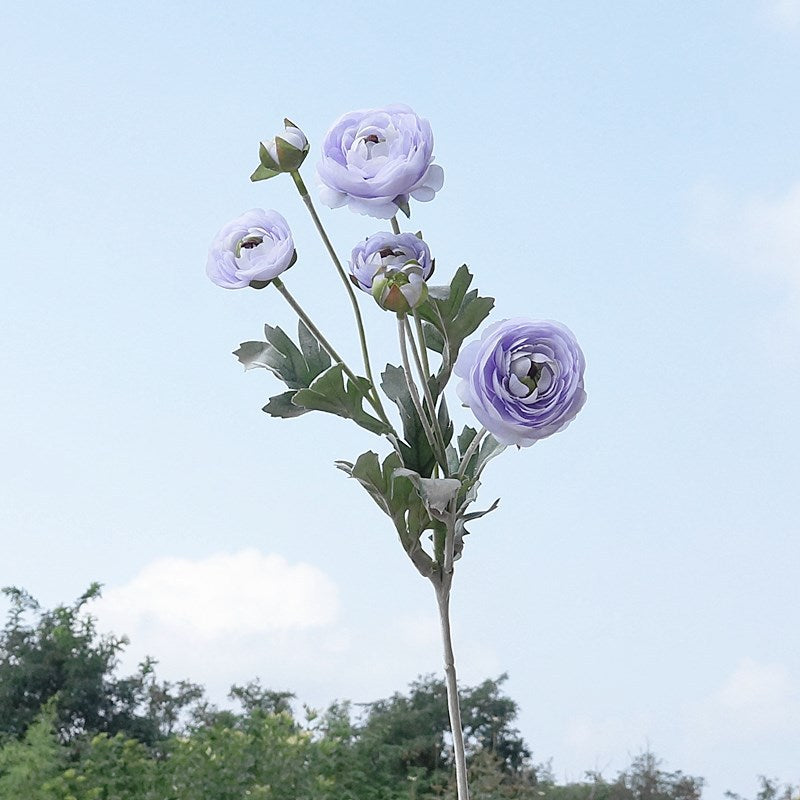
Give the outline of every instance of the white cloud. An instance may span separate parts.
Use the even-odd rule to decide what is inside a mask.
[[[158,659],[158,675],[169,680],[186,678],[205,685],[213,702],[224,703],[229,686],[258,677],[270,688],[292,690],[304,701],[319,707],[338,697],[364,703],[392,694],[422,673],[441,673],[442,660],[438,618],[433,613],[401,611],[391,616],[382,616],[367,602],[342,610],[338,589],[322,570],[309,564],[287,562],[283,557],[251,549],[229,554],[217,554],[203,559],[161,558],[149,564],[124,585],[104,589],[104,596],[91,607],[101,630],[128,635],[130,642],[122,657],[121,670],[130,673],[146,655]],[[457,645],[461,680],[473,683],[500,671],[496,655],[478,641],[460,635]]]
[[[695,740],[707,744],[720,744],[724,742],[751,740],[762,740],[764,736],[779,736],[792,731],[800,714],[800,692],[787,667],[779,663],[765,663],[750,659],[744,659],[713,693],[689,711],[688,722],[691,737]]]
[[[779,27],[793,29],[800,27],[800,0],[764,0],[763,5],[764,11],[771,22]]]
[[[213,638],[232,631],[242,634],[303,629],[328,625],[336,619],[339,607],[338,592],[334,583],[320,570],[308,564],[290,564],[280,556],[248,549],[235,553],[216,554],[199,560],[180,558],[161,558],[148,565],[127,584],[107,590],[95,609],[98,617],[116,631],[151,627],[178,632],[194,637]]]
[[[695,241],[698,247],[708,253],[722,267],[763,284],[764,291],[759,293],[758,302],[742,307],[742,321],[751,322],[751,334],[763,341],[765,354],[781,363],[798,358],[796,343],[800,331],[800,180],[781,193],[770,195],[737,196],[708,185],[697,187],[694,198]]]
[[[758,274],[769,275],[788,283],[793,290],[800,292],[800,181],[781,194],[769,196],[764,195],[740,198],[710,186],[699,187],[695,194],[695,203],[697,234],[700,244],[721,254],[732,264]]]

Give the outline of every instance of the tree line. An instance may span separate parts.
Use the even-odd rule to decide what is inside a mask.
[[[0,639],[0,800],[435,800],[455,800],[445,683],[434,676],[419,677],[407,690],[369,704],[334,703],[322,711],[299,705],[293,693],[266,688],[257,680],[230,689],[235,708],[219,708],[209,701],[202,687],[189,681],[160,681],[154,660],[145,660],[132,675],[119,676],[119,657],[128,643],[125,638],[100,633],[85,606],[101,592],[95,583],[73,603],[44,610],[25,590],[4,589],[11,606]],[[547,764],[537,763],[515,725],[518,705],[503,692],[504,675],[461,689],[473,800],[701,800],[703,778],[665,770],[654,754],[645,750],[614,778],[589,771],[581,782],[557,783]],[[763,778],[757,800],[800,800],[799,789]]]

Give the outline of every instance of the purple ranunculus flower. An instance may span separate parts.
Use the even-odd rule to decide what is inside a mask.
[[[253,209],[232,220],[219,231],[210,246],[206,269],[208,277],[219,286],[230,289],[243,288],[251,285],[255,288],[261,288],[291,266],[296,259],[295,247],[288,224],[281,214],[272,210]]]
[[[480,340],[471,343],[461,351],[454,368],[455,374],[462,379],[457,388],[458,395],[490,433],[502,444],[528,446],[566,427],[586,402],[583,379],[585,364],[584,356],[572,332],[564,325],[551,321],[538,321],[516,318],[495,323],[485,330]]]
[[[321,201],[333,209],[347,204],[352,211],[387,220],[394,216],[399,208],[406,206],[410,197],[420,201],[430,201],[443,184],[443,169],[433,163],[433,135],[428,121],[420,118],[408,106],[397,104],[383,108],[351,112],[341,117],[326,134],[322,147],[322,156],[317,166],[318,176],[323,185],[320,192]]]
[[[423,280],[427,280],[433,273],[434,263],[427,244],[413,233],[396,234],[388,232],[379,232],[368,237],[365,241],[358,244],[352,251],[349,265],[353,282],[365,292],[372,292],[373,280],[377,272],[382,269],[388,273],[402,271],[410,262],[420,267]]]

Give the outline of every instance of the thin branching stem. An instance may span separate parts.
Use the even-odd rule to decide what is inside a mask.
[[[478,449],[481,442],[484,437],[488,432],[486,428],[482,427],[480,431],[474,436],[470,444],[465,452],[458,469],[457,477],[459,478],[463,477],[471,459],[474,454]]]
[[[447,474],[445,454],[439,448],[438,441],[424,411],[418,390],[413,378],[409,361],[406,340],[406,330],[407,324],[404,315],[397,314],[398,336],[401,357],[407,385],[412,402],[418,415],[427,439],[437,460],[442,468],[444,474]]]
[[[406,317],[404,315],[403,322],[405,335],[410,343],[412,356],[420,378],[426,402],[427,402],[430,415],[430,424],[436,438],[437,443],[443,456],[446,454],[446,448],[442,431],[438,421],[435,405],[429,384],[429,373],[424,369],[417,346],[414,340],[410,326]]]
[[[363,320],[353,287],[347,276],[317,213],[305,184],[299,172],[295,170],[291,174],[297,189],[312,218],[315,226],[347,291],[353,310],[358,331],[366,376],[370,382],[374,401],[372,404],[379,416],[385,423],[390,424],[380,399],[372,372]]]
[[[380,415],[380,409],[371,394],[363,390],[356,376],[333,347],[290,292],[281,279],[276,277],[271,282],[315,337],[334,362],[340,365],[352,384],[373,408]],[[390,423],[384,419],[387,425],[392,428]]]

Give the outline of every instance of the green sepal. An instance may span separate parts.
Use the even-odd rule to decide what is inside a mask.
[[[408,199],[402,199],[402,196],[396,196],[392,202],[396,204],[399,210],[402,211],[406,218],[410,218],[411,214],[410,206]]]
[[[265,180],[272,178],[279,174],[279,172],[268,168],[261,163],[250,176],[250,181],[255,182]]]
[[[277,174],[279,174],[282,170],[279,164],[274,161],[269,152],[263,143],[259,143],[259,157],[261,164],[265,169]]]
[[[307,151],[299,149],[277,135],[274,139],[281,172],[290,172],[298,169],[306,157]]]
[[[309,410],[317,410],[337,415],[352,420],[365,429],[380,435],[392,433],[391,427],[366,412],[362,407],[364,396],[371,388],[371,383],[365,378],[356,376],[357,384],[345,377],[342,364],[336,364],[317,377],[310,386],[297,392],[294,399],[295,403]]]

